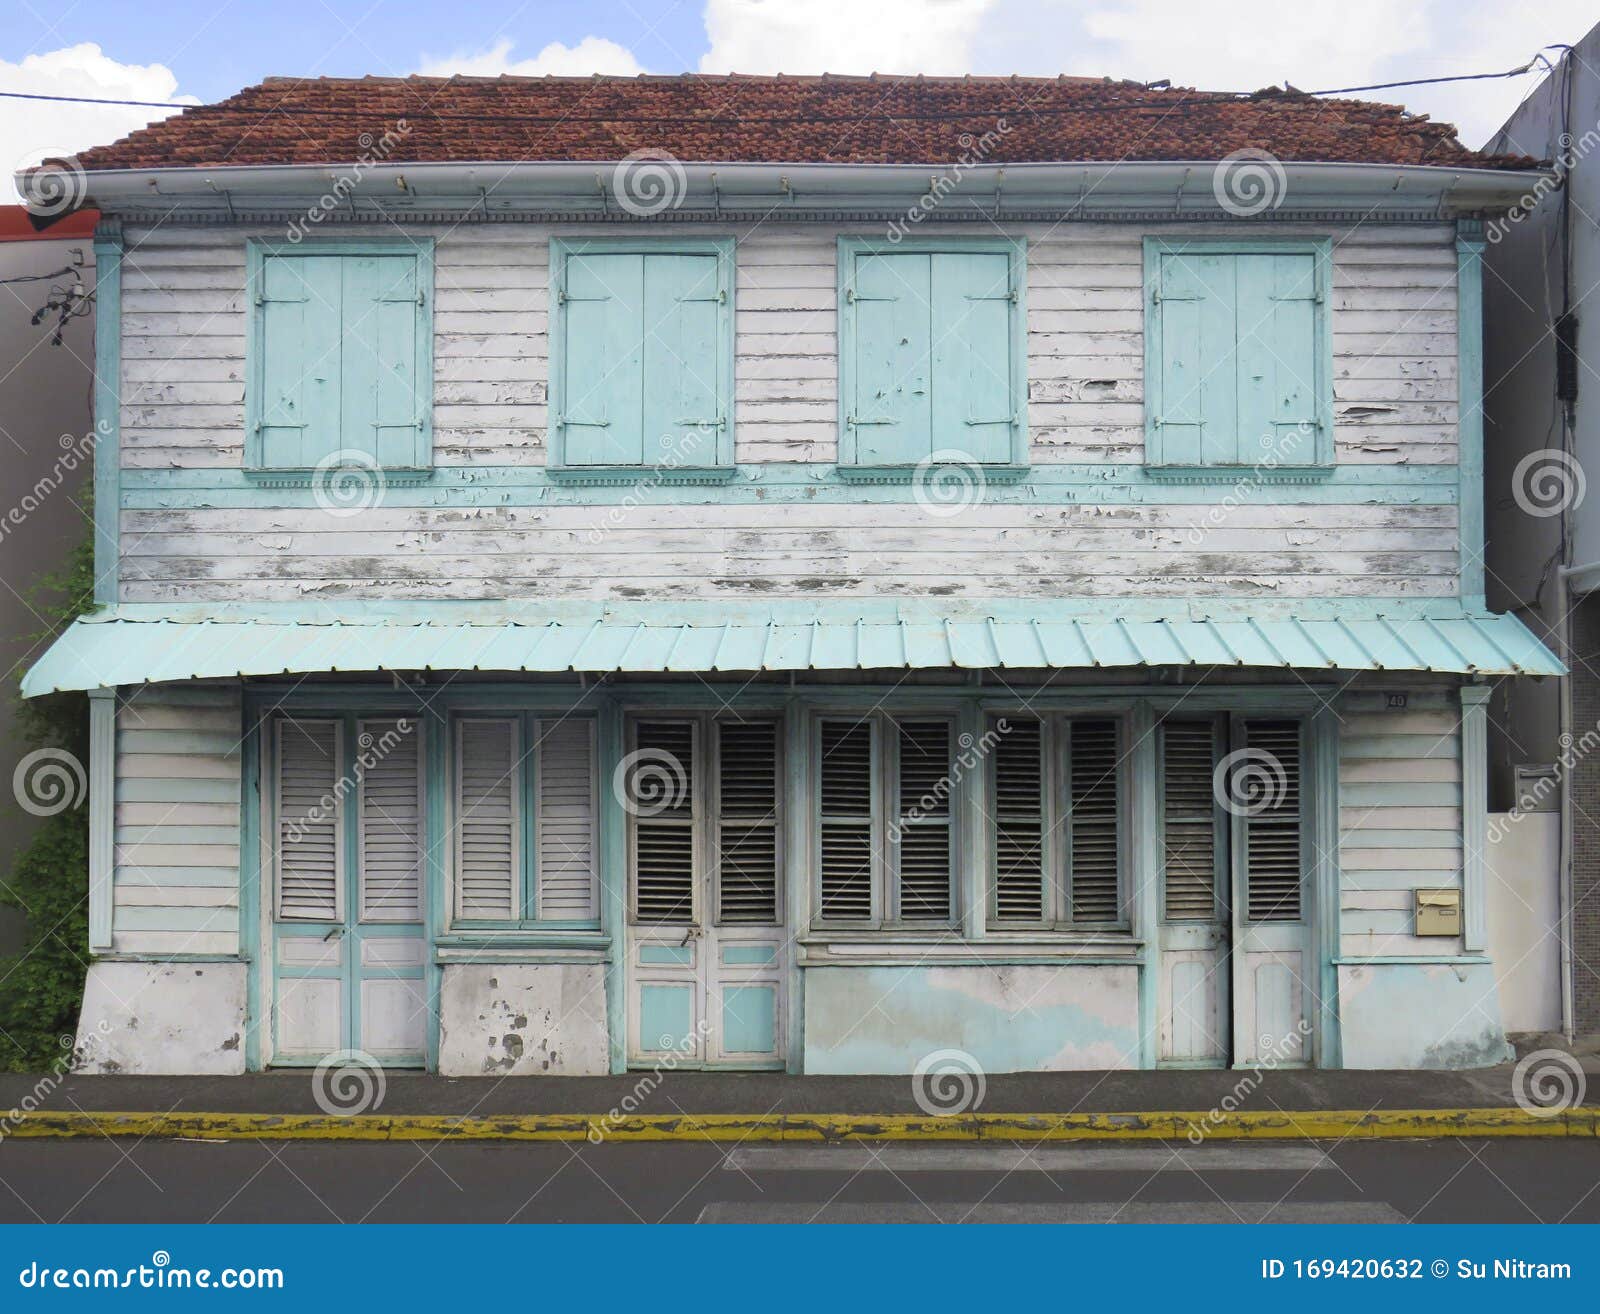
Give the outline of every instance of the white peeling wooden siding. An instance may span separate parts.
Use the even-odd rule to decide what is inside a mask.
[[[387,597],[832,595],[1020,594],[1447,597],[1457,590],[1453,507],[1296,505],[1293,485],[1276,508],[987,505],[950,520],[904,505],[774,503],[695,510],[630,506],[613,519],[602,506],[561,505],[559,493],[535,507],[378,508],[339,520],[311,509],[133,511],[124,515],[123,597],[133,601],[289,599],[350,594]],[[1337,460],[1347,464],[1450,465],[1457,459],[1454,230],[1441,225],[1334,231],[1334,375]],[[243,236],[214,230],[167,227],[129,232],[124,266],[123,465],[129,468],[236,468],[241,464],[245,325]],[[1141,239],[1154,228],[1069,224],[1016,226],[1027,239],[1031,458],[1034,463],[1138,463],[1143,459]],[[495,225],[436,231],[434,459],[442,467],[543,464],[548,374],[548,227]],[[764,225],[738,236],[735,377],[738,461],[831,463],[836,451],[836,236],[833,227]],[[718,497],[687,488],[684,503]]]
[[[150,687],[120,709],[117,716],[113,952],[144,954],[235,954],[238,950],[239,900],[240,750],[241,709],[236,689]]]
[[[1405,709],[1388,709],[1384,692],[1347,693],[1340,701],[1340,836],[1342,953],[1348,957],[1451,954],[1461,952],[1460,938],[1414,936],[1414,889],[1462,887],[1462,775],[1459,709],[1441,692],[1410,692]]]

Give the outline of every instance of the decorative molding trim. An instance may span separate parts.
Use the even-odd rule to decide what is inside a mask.
[[[121,272],[123,249],[120,232],[114,224],[103,223],[97,227],[94,246],[96,264],[93,417],[96,443],[93,476],[94,508],[94,602],[114,605],[120,594],[121,418]]]
[[[1468,605],[1482,606],[1485,595],[1485,520],[1484,499],[1483,342],[1482,237],[1462,234],[1457,239],[1458,271],[1457,340],[1458,344],[1458,438],[1460,585],[1461,596]]]

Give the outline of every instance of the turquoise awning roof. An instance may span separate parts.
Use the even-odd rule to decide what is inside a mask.
[[[628,674],[911,669],[1102,669],[1147,666],[1203,666],[1356,671],[1422,671],[1482,675],[1556,675],[1562,666],[1515,616],[1445,613],[1404,617],[1250,614],[1231,607],[1200,615],[1193,604],[1164,615],[1107,605],[1081,615],[1049,603],[952,604],[946,609],[868,603],[853,606],[579,605],[396,604],[338,614],[332,606],[309,610],[216,608],[209,612],[131,604],[76,621],[25,676],[23,695],[203,678],[424,670]]]

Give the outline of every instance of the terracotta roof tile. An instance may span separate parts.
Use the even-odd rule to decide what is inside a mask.
[[[349,162],[403,119],[408,129],[384,158],[394,162],[615,161],[641,148],[665,151],[684,162],[949,163],[976,149],[974,140],[1006,124],[981,153],[983,162],[1217,160],[1245,147],[1265,150],[1285,161],[1351,162],[1459,167],[1530,167],[1530,159],[1479,154],[1462,146],[1452,126],[1410,114],[1399,106],[1311,97],[1272,88],[1248,98],[1088,78],[683,75],[638,77],[270,79],[212,106],[196,107],[78,157],[85,169]]]

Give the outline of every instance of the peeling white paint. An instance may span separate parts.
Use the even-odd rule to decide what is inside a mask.
[[[604,971],[599,964],[502,964],[498,965],[448,965],[443,969],[440,997],[439,1070],[448,1076],[602,1075],[610,1071]]]
[[[86,1073],[133,1075],[239,1075],[245,1071],[246,1002],[246,966],[241,963],[171,963],[95,962],[89,969],[78,1029],[78,1045]]]

